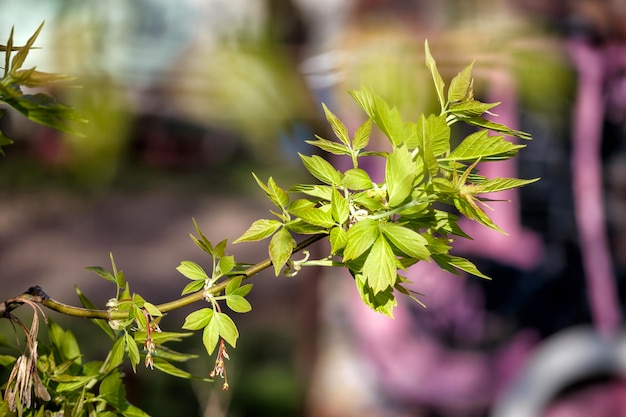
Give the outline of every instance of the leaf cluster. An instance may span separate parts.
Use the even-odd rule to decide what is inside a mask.
[[[266,184],[255,176],[256,181],[277,209],[271,211],[275,218],[257,220],[235,243],[270,238],[269,253],[277,276],[284,267],[293,271],[295,261],[291,260],[295,243],[294,235],[323,234],[328,236],[331,248],[328,258],[299,262],[297,268],[306,265],[342,266],[348,269],[364,302],[372,308],[391,316],[396,303],[395,292],[413,297],[402,271],[420,261],[435,261],[442,269],[455,273],[466,272],[487,279],[469,260],[449,254],[453,241],[458,238],[470,238],[459,226],[459,214],[493,229],[501,231],[485,212],[485,195],[522,186],[535,181],[512,178],[487,178],[479,174],[478,163],[511,159],[524,145],[505,139],[511,136],[529,140],[529,135],[488,120],[485,115],[499,103],[483,103],[474,99],[471,63],[452,79],[447,89],[426,42],[424,58],[432,76],[441,110],[439,114],[422,115],[415,121],[404,121],[397,109],[365,86],[349,93],[367,116],[366,120],[351,136],[342,121],[324,105],[323,110],[335,136],[332,140],[318,136],[307,143],[338,157],[349,157],[353,166],[344,171],[338,170],[332,162],[317,155],[300,155],[303,165],[319,183],[297,185],[288,190],[279,187],[271,177]],[[358,166],[363,155],[381,158],[385,176],[382,183],[373,182],[369,174]],[[458,122],[466,123],[478,129],[466,137],[454,148],[451,144],[451,127]],[[391,152],[369,148],[373,125],[377,127],[391,147]]]

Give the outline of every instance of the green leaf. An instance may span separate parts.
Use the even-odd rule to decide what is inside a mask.
[[[341,227],[337,226],[338,227],[334,227],[330,230],[329,241],[331,245],[331,253],[336,254],[345,247],[347,240],[347,234],[345,230]]]
[[[318,136],[315,136],[319,139],[315,141],[308,140],[304,141],[309,144],[317,147],[325,151],[335,155],[351,155],[350,149],[346,146],[342,144],[324,139]]]
[[[425,116],[422,114],[418,120],[416,127],[417,140],[419,144],[418,146],[424,166],[431,177],[436,176],[439,168],[435,155],[433,143],[433,132],[431,131],[433,122],[429,123]]]
[[[394,296],[392,287],[388,287],[388,288],[375,294],[371,287],[361,274],[357,274],[355,277],[355,283],[363,302],[373,310],[393,318],[393,308],[398,304]]]
[[[205,252],[213,256],[214,252],[213,247],[210,241],[205,237],[195,219],[195,218],[192,219],[196,232],[199,237],[199,239],[194,236],[190,234],[192,239],[197,246]]]
[[[438,71],[435,59],[433,57],[430,51],[428,40],[425,40],[425,55],[426,65],[430,71],[433,79],[438,99],[442,110],[446,108],[446,103],[444,95],[445,84],[441,76]]]
[[[12,72],[20,68],[23,64],[28,54],[33,47],[34,44],[44,25],[43,21],[42,23],[35,32],[28,40],[26,44],[22,47],[19,50],[14,56],[11,63],[11,72]]]
[[[323,200],[330,201],[332,192],[332,187],[323,185],[307,185],[302,184],[291,187],[291,191],[296,192],[300,192],[313,197]]]
[[[213,355],[212,354],[219,340],[220,331],[219,326],[218,320],[215,320],[215,313],[214,315],[205,328],[204,328],[202,340],[205,347],[209,355]]]
[[[151,303],[146,301],[143,305],[143,308],[145,308],[150,316],[153,317],[159,317],[163,315],[155,305]]]
[[[472,82],[471,73],[473,68],[474,62],[466,67],[451,80],[448,92],[448,102],[452,103],[456,102],[463,101],[467,98],[469,93],[471,93],[471,86]]]
[[[488,193],[495,192],[517,188],[524,186],[528,184],[533,183],[539,180],[539,178],[524,180],[526,179],[506,178],[493,178],[479,184],[480,185],[481,193]]]
[[[459,197],[454,198],[454,203],[455,207],[459,210],[459,212],[469,219],[477,221],[482,224],[501,233],[508,234],[496,225],[483,210],[478,207],[476,203],[472,204],[465,198]]]
[[[348,231],[346,236],[347,240],[343,255],[343,261],[345,262],[357,258],[368,250],[372,246],[379,236],[379,229],[377,221],[370,219],[363,219],[352,226]]]
[[[234,257],[230,255],[226,256],[224,256],[219,259],[218,265],[219,273],[223,275],[230,273],[233,269],[235,265]]]
[[[181,292],[181,295],[183,295],[196,292],[200,290],[204,287],[205,283],[204,281],[200,280],[196,280],[190,282],[185,286]]]
[[[461,119],[468,124],[490,130],[496,132],[502,133],[509,136],[514,136],[526,140],[531,140],[531,134],[521,131],[512,129],[502,124],[497,123],[480,117],[471,117]]]
[[[362,169],[358,168],[348,169],[344,174],[343,185],[351,190],[359,191],[360,190],[367,190],[372,188],[372,183],[371,179],[366,171]]]
[[[216,244],[214,249],[216,258],[220,258],[225,256],[225,252],[227,245],[227,239],[225,239]]]
[[[48,332],[50,340],[59,353],[63,360],[70,360],[77,364],[81,364],[81,353],[76,338],[70,330],[63,330],[60,326],[50,319],[48,325]]]
[[[337,224],[342,225],[348,220],[350,213],[348,201],[341,195],[337,189],[333,189],[333,192],[331,198],[331,208],[332,218]]]
[[[322,105],[326,118],[326,119],[331,126],[334,132],[337,137],[344,145],[349,146],[350,143],[349,138],[348,131],[345,125],[328,109],[326,105],[322,103]]]
[[[97,309],[97,306],[91,302],[77,286],[75,286],[75,290],[80,301],[84,308],[91,309]],[[112,340],[114,335],[112,330],[106,321],[101,319],[92,319],[92,322],[102,329]]]
[[[268,187],[269,191],[270,191],[268,195],[275,205],[283,209],[288,206],[289,202],[289,198],[288,193],[277,185],[271,176],[268,181]]]
[[[293,250],[296,244],[288,230],[282,227],[271,239],[269,246],[269,255],[274,267],[275,275],[278,276],[281,270],[290,258]]]
[[[124,359],[125,349],[125,338],[120,338],[115,341],[105,361],[104,366],[107,372],[116,368],[121,365]]]
[[[225,290],[225,294],[228,295],[233,294],[236,290],[240,288],[241,284],[242,284],[243,278],[242,276],[237,276],[235,277],[234,277],[229,280]]]
[[[386,223],[379,226],[386,239],[402,252],[406,256],[422,260],[429,260],[430,252],[427,247],[428,242],[422,235],[417,232],[400,225],[392,223]]]
[[[300,210],[294,213],[305,222],[319,227],[325,228],[329,228],[335,226],[335,222],[332,215],[330,211],[326,211],[319,208],[308,208],[303,210]]]
[[[498,106],[501,102],[491,103],[483,103],[479,101],[472,100],[455,104],[450,107],[449,110],[450,113],[458,117],[459,119],[464,120],[467,118],[477,118],[481,116],[486,112],[493,108]]]
[[[234,311],[238,313],[244,313],[249,312],[252,308],[251,304],[243,297],[239,295],[226,295],[226,302],[229,308]]]
[[[124,408],[127,404],[125,387],[123,383],[119,372],[115,371],[105,378],[101,383],[99,389],[99,396],[109,404],[118,409]]]
[[[175,366],[168,362],[161,359],[155,358],[154,361],[154,367],[160,371],[173,376],[186,379],[190,379],[194,376],[188,372],[181,369]]]
[[[240,237],[233,241],[234,244],[247,241],[256,241],[264,239],[270,236],[276,232],[282,225],[282,223],[276,220],[266,219],[261,219],[253,222],[249,229]]]
[[[183,275],[189,279],[194,280],[207,280],[209,277],[201,266],[196,263],[192,261],[182,261],[180,265],[175,269]]]
[[[129,333],[125,333],[124,336],[126,340],[126,344],[128,351],[129,359],[134,372],[136,372],[136,366],[140,361],[140,354],[136,343],[133,337]]]
[[[362,87],[358,90],[348,92],[365,112],[368,116],[389,139],[394,146],[400,145],[404,139],[404,123],[398,110],[389,106],[385,100],[370,89]]]
[[[90,267],[86,267],[87,270],[94,272],[99,276],[107,280],[116,284],[117,284],[116,278],[107,270],[101,267],[97,266],[94,266]]]
[[[199,330],[207,326],[213,317],[214,313],[214,310],[210,308],[202,308],[191,313],[186,317],[182,328],[188,330]]]
[[[413,189],[416,174],[411,155],[405,146],[394,149],[387,159],[385,174],[385,182],[387,187],[388,199],[388,203],[390,207],[396,207],[405,201],[410,195]]]
[[[244,297],[249,294],[253,286],[253,284],[247,284],[243,285],[232,292],[233,295],[239,295],[243,297]]]
[[[471,262],[464,258],[447,254],[435,254],[431,256],[439,266],[443,269],[458,275],[460,273],[455,269],[458,269],[479,277],[490,280],[491,278],[484,274],[480,272],[476,266]]]
[[[515,155],[519,149],[524,148],[525,145],[516,144],[506,141],[503,136],[489,135],[487,130],[482,130],[473,133],[468,136],[452,151],[448,157],[441,159],[447,161],[474,161],[478,159],[485,161],[508,159]]]
[[[337,171],[330,163],[318,155],[308,156],[299,153],[299,155],[306,169],[316,178],[322,182],[329,185],[338,186],[341,184],[342,178],[342,174]]]
[[[223,313],[217,312],[214,317],[214,321],[218,322],[219,330],[219,335],[228,343],[233,347],[236,347],[236,343],[239,336],[239,333],[235,324],[231,318],[227,315]]]
[[[366,148],[369,143],[370,135],[371,135],[372,121],[373,120],[369,119],[359,126],[355,132],[352,142],[352,148],[356,151]]]
[[[142,410],[135,406],[131,404],[127,404],[121,411],[124,417],[150,417],[149,415]]]
[[[392,249],[388,242],[383,236],[379,236],[374,243],[363,265],[362,272],[373,292],[375,294],[385,290],[389,287],[393,287],[396,281],[397,273],[397,261]]]

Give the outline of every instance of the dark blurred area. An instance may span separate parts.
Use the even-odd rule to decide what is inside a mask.
[[[23,44],[44,19],[47,23],[25,66],[77,76],[77,86],[53,91],[89,120],[83,139],[37,126],[12,111],[0,121],[2,131],[15,140],[0,162],[0,259],[4,300],[37,283],[58,300],[75,304],[74,284],[101,306],[115,290],[83,267],[108,264],[111,251],[134,291],[157,303],[175,298],[187,282],[174,270],[182,260],[206,261],[188,237],[194,217],[210,240],[235,239],[256,219],[267,217],[269,207],[249,172],[287,186],[308,180],[296,154],[316,152],[303,141],[318,134],[329,138],[321,107],[322,101],[353,130],[364,120],[345,91],[367,85],[397,107],[406,120],[437,109],[430,76],[423,62],[424,39],[428,40],[446,81],[475,59],[476,97],[483,101],[501,101],[497,121],[531,133],[534,138],[512,163],[493,163],[483,168],[489,175],[542,179],[519,191],[500,196],[511,203],[494,203],[493,218],[510,236],[501,236],[464,224],[474,241],[460,242],[458,253],[473,260],[493,281],[448,275],[429,264],[409,273],[429,309],[401,302],[394,320],[377,316],[362,307],[349,280],[338,271],[309,270],[297,278],[274,278],[270,272],[254,278],[253,312],[235,317],[242,335],[231,355],[231,392],[221,393],[219,384],[192,383],[147,372],[128,373],[130,398],[152,415],[218,416],[527,417],[626,416],[625,388],[626,346],[621,330],[626,254],[626,2],[619,0],[448,0],[444,1],[396,0],[152,0],[89,2],[75,0],[5,1],[0,7],[0,42],[15,25],[15,44]],[[94,326],[52,315],[76,331],[94,355],[106,355]],[[239,262],[255,262],[267,257],[262,244],[229,247]],[[198,337],[185,345],[202,356],[189,371],[206,376],[212,367]],[[190,310],[172,313],[164,322],[164,330],[175,330]],[[454,131],[457,139],[470,132]]]

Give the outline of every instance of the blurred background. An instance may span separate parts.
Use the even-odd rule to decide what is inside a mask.
[[[22,45],[44,20],[45,26],[24,67],[75,75],[79,86],[52,91],[62,102],[73,105],[88,122],[83,139],[41,127],[12,112],[0,120],[2,131],[15,140],[0,161],[0,292],[5,300],[37,284],[57,300],[76,305],[75,284],[99,306],[115,294],[113,288],[83,267],[108,264],[111,251],[134,291],[157,304],[175,298],[187,282],[174,270],[182,260],[207,261],[189,238],[193,217],[212,241],[238,238],[255,219],[267,217],[269,206],[250,173],[265,179],[271,175],[283,187],[309,180],[295,152],[312,153],[316,150],[303,142],[316,134],[330,138],[321,110],[322,101],[353,130],[364,118],[345,91],[366,85],[397,106],[405,119],[438,109],[423,58],[424,39],[428,41],[446,81],[475,59],[476,97],[483,101],[502,101],[497,121],[531,133],[534,138],[513,162],[484,166],[487,175],[542,178],[540,182],[503,196],[512,203],[495,203],[494,221],[511,235],[504,237],[464,225],[475,241],[459,245],[456,252],[473,260],[493,281],[444,274],[426,264],[409,273],[428,308],[401,302],[394,321],[362,309],[351,283],[338,271],[308,270],[297,278],[275,278],[268,272],[254,278],[253,313],[235,317],[242,335],[228,365],[231,391],[222,393],[220,384],[193,383],[142,370],[128,373],[130,399],[153,416],[452,416],[626,416],[624,380],[626,346],[621,335],[623,278],[626,270],[626,3],[622,0],[443,0],[136,0],[132,1],[4,0],[0,6],[0,42],[15,28],[15,44]],[[105,356],[105,336],[97,333],[94,325],[50,315],[75,330],[90,357]],[[198,337],[180,346],[201,356],[188,369],[203,376],[213,367]],[[229,247],[238,261],[255,262],[267,257],[261,243]],[[161,327],[174,331],[190,310],[173,312]]]

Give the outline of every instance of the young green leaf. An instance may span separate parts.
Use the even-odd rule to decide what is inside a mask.
[[[186,317],[182,328],[188,330],[199,330],[207,326],[211,320],[214,314],[214,310],[210,308],[202,308],[191,313]]]
[[[329,241],[331,245],[331,253],[336,254],[345,247],[347,240],[347,234],[345,230],[341,227],[337,226],[338,227],[333,227],[330,231]]]
[[[125,340],[130,362],[134,372],[136,372],[136,366],[140,361],[140,354],[136,343],[132,336],[129,333],[125,332],[124,335]]]
[[[505,141],[503,136],[491,135],[486,130],[482,130],[469,135],[452,151],[448,157],[441,159],[447,161],[474,161],[480,158],[481,161],[487,161],[508,159],[515,155],[520,149],[526,146]]]
[[[333,227],[335,225],[335,221],[333,219],[331,211],[327,210],[323,210],[319,208],[307,208],[303,210],[299,210],[294,213],[305,222],[318,227],[327,228]]]
[[[219,272],[221,275],[225,275],[231,272],[233,269],[235,265],[234,257],[230,255],[228,255],[220,258],[218,264],[218,268]]]
[[[212,354],[219,340],[220,332],[219,321],[215,319],[216,313],[209,321],[209,323],[204,327],[202,339],[205,347],[209,355],[213,355]]]
[[[204,288],[205,282],[201,280],[196,280],[189,282],[183,289],[180,295],[185,295],[187,294],[196,292]]]
[[[430,71],[434,82],[437,95],[442,111],[446,108],[446,102],[444,96],[445,83],[442,78],[437,69],[436,62],[431,53],[429,48],[428,39],[425,42],[425,54],[426,64]]]
[[[484,103],[474,100],[453,104],[449,109],[449,113],[454,115],[461,120],[465,120],[465,118],[477,118],[500,104],[500,102],[492,103]]]
[[[70,360],[77,364],[81,364],[81,352],[74,334],[69,330],[65,330],[60,326],[51,320],[49,320],[48,327],[49,337],[53,346],[57,349],[62,360]]]
[[[539,178],[530,179],[502,178],[493,178],[479,184],[482,193],[488,193],[495,192],[517,188],[524,186],[528,184],[533,183],[539,180]]]
[[[351,151],[347,146],[340,143],[335,142],[324,139],[318,136],[315,136],[319,139],[315,141],[308,140],[304,141],[309,144],[317,147],[325,151],[335,155],[351,155]]]
[[[385,223],[380,226],[381,230],[386,239],[402,252],[406,256],[422,260],[429,260],[430,252],[427,247],[428,241],[420,234],[403,226],[393,223]]]
[[[389,287],[386,289],[375,294],[374,292],[365,279],[362,274],[357,274],[355,277],[355,283],[363,302],[373,310],[393,318],[393,308],[398,304],[393,294],[393,288]]]
[[[374,243],[363,265],[362,272],[373,292],[375,294],[385,290],[389,287],[393,287],[396,281],[397,273],[397,261],[392,249],[388,242],[383,236],[379,236]]]
[[[463,101],[467,99],[470,91],[471,83],[472,82],[471,73],[473,68],[474,62],[466,67],[451,80],[448,92],[448,101],[451,103]]]
[[[249,312],[252,308],[251,304],[243,297],[239,295],[226,295],[226,302],[229,308],[234,311],[238,313],[244,313]]]
[[[350,190],[356,191],[365,190],[372,188],[372,181],[368,174],[365,170],[358,168],[353,168],[345,171],[343,181],[343,185]]]
[[[239,336],[238,330],[235,324],[231,318],[227,315],[223,313],[217,312],[214,317],[214,321],[218,322],[219,334],[227,343],[229,343],[232,347],[236,347],[236,343]]]
[[[325,104],[322,105],[325,115],[328,122],[331,126],[334,132],[337,137],[344,145],[349,146],[350,142],[349,143],[349,138],[348,131],[345,125],[329,110]]]
[[[364,219],[354,224],[348,231],[346,236],[347,240],[343,255],[343,261],[345,262],[357,258],[368,250],[372,246],[379,236],[379,229],[377,221],[370,219]]]
[[[107,280],[116,284],[117,284],[116,278],[107,270],[101,267],[97,266],[93,266],[84,268],[95,273],[99,276]]]
[[[455,256],[448,254],[436,254],[431,257],[443,269],[458,275],[460,273],[455,269],[459,269],[466,272],[479,277],[490,280],[491,278],[479,271],[477,267],[473,263],[466,259],[461,257]]]
[[[264,239],[270,236],[282,227],[282,223],[276,220],[261,219],[253,222],[249,229],[240,237],[233,241],[234,244],[247,241],[256,241]]]
[[[371,135],[372,121],[373,120],[369,119],[362,124],[358,127],[354,134],[352,142],[352,149],[356,151],[366,148],[369,143],[370,135]]]
[[[387,187],[388,199],[388,203],[390,207],[396,207],[405,201],[410,195],[413,189],[416,172],[411,155],[405,145],[395,149],[389,156],[387,160],[385,174],[385,183]]]
[[[208,276],[202,267],[196,263],[192,261],[182,261],[180,265],[176,269],[183,275],[188,278],[192,280],[205,280],[209,278]]]
[[[299,154],[300,157],[306,169],[316,178],[326,184],[336,186],[340,185],[342,180],[342,174],[335,169],[329,162],[317,155],[309,156]]]
[[[240,288],[241,284],[242,284],[243,278],[242,276],[238,276],[231,278],[226,287],[225,294],[228,295],[233,294],[236,290]]]
[[[282,228],[271,239],[269,246],[269,252],[270,258],[274,267],[275,275],[278,276],[281,270],[290,258],[296,243],[287,229]]]
[[[349,205],[348,201],[341,195],[337,189],[333,189],[333,192],[331,198],[331,208],[332,218],[337,224],[342,225],[348,220],[350,214]]]

